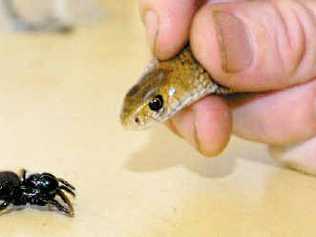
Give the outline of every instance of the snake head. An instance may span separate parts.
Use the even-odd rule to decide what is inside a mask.
[[[165,90],[167,86],[166,79],[169,72],[159,67],[155,67],[148,71],[142,76],[140,81],[131,88],[126,95],[124,99],[123,105],[120,117],[121,123],[125,128],[130,129],[142,129],[150,126],[153,122],[157,121],[161,122],[165,116],[167,109],[166,109],[168,97]]]
[[[198,62],[194,58],[189,48],[185,48],[180,54],[168,60],[162,61],[155,60],[148,66],[140,80],[129,90],[125,97],[120,117],[123,127],[130,129],[140,129],[148,127],[155,122],[162,122],[170,118],[180,110],[196,101],[210,92],[209,88],[217,88],[211,80],[209,76]]]

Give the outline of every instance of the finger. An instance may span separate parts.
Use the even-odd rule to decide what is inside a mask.
[[[196,57],[206,68],[216,80],[225,85],[239,90],[254,91],[261,91],[284,88],[316,77],[316,17],[316,1],[274,0],[269,1],[249,1],[215,4],[206,4],[200,9],[194,18],[191,33],[191,46]]]
[[[316,79],[303,85],[296,86],[292,88],[281,91],[259,95],[245,99],[229,102],[233,109],[233,131],[239,136],[247,139],[269,144],[280,145],[295,143],[308,139],[316,135]]]
[[[279,147],[275,146],[270,147],[271,156],[280,161],[284,164],[292,168],[309,174],[316,175],[316,156],[315,158],[316,150],[316,136],[302,143],[290,146]]]
[[[193,16],[197,8],[204,1],[198,0],[183,0],[179,1],[159,0],[161,1],[153,0],[140,0],[140,11],[146,28],[148,41],[155,55],[161,59],[165,59],[170,57],[177,53],[184,45],[188,39],[190,25]]]
[[[177,114],[169,123],[170,129],[186,140],[205,156],[213,156],[219,154],[225,147],[229,140],[231,129],[231,124],[232,124],[230,111],[224,100],[215,96],[209,96]]]

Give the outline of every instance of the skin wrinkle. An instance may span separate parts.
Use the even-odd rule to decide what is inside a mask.
[[[298,4],[304,9],[307,14],[308,17],[309,15],[310,20],[315,23],[316,21],[316,16],[313,11],[309,8],[302,2],[299,1]]]
[[[172,132],[178,136],[178,137],[183,138],[181,134],[178,130],[175,124],[174,123],[173,119],[168,120],[166,121],[166,125]]]
[[[141,14],[141,19],[144,25],[146,26],[145,18],[146,14],[150,12],[154,12],[156,14],[157,22],[157,28],[155,34],[155,36],[153,38],[152,47],[151,49],[154,55],[155,55],[159,33],[160,27],[160,18],[158,14],[154,10],[149,7],[147,7],[142,13],[144,14]]]
[[[157,49],[158,45],[157,40],[158,42],[159,33],[160,29],[159,31],[160,27],[159,26],[160,22],[159,17],[157,14],[157,19],[158,21],[157,26],[158,24],[158,29],[156,31],[153,41],[153,46],[152,50],[155,56]]]
[[[281,53],[284,48],[288,48],[291,50],[293,49],[289,35],[289,30],[285,19],[279,5],[275,1],[271,1],[272,6],[276,13],[275,15],[279,18],[279,22],[281,23],[281,29],[283,30],[285,37],[286,41],[286,45],[287,47],[284,46],[283,42],[280,38],[280,33],[276,33],[277,37],[276,41],[278,54],[282,65],[282,68],[285,69],[286,67],[286,59]]]
[[[201,145],[197,129],[197,124],[196,113],[197,112],[193,111],[194,117],[193,132],[194,137],[195,147],[199,152],[203,153],[202,148],[201,150],[202,146],[203,145]]]
[[[316,86],[315,86],[312,93],[313,93],[314,103],[313,104],[314,108],[313,109],[314,113],[315,125],[315,130],[316,128]]]
[[[297,72],[299,72],[300,67],[301,68],[305,69],[303,67],[305,64],[310,65],[316,66],[316,58],[314,55],[313,58],[313,62],[309,62],[308,57],[312,51],[316,54],[315,50],[312,50],[313,48],[314,41],[316,37],[316,32],[314,28],[316,24],[316,16],[312,10],[306,6],[306,2],[304,5],[304,3],[299,1],[298,4],[304,11],[306,13],[304,16],[306,16],[306,21],[305,26],[304,23],[305,21],[302,19],[305,19],[299,16],[301,15],[303,16],[301,11],[299,15],[295,10],[295,14],[301,26],[302,32],[303,37],[304,35],[304,41],[302,44],[304,48],[304,53],[300,62],[298,66]],[[313,32],[306,31],[306,29],[310,29],[310,30],[314,29]],[[302,81],[306,80],[306,78],[302,78],[300,75]],[[316,73],[316,71],[313,72]],[[311,36],[309,35],[312,34]],[[311,46],[313,47],[308,47]],[[305,70],[308,71],[310,70]],[[316,75],[311,75],[314,76]]]
[[[191,134],[193,137],[192,141],[192,145],[199,151],[200,151],[200,141],[199,143],[197,128],[196,123],[196,119],[195,115],[196,115],[193,105],[192,107],[186,108],[186,112],[190,112],[193,117],[193,123],[191,129]]]
[[[279,83],[274,82],[274,77],[282,78],[282,75],[284,71],[284,62],[279,62],[282,57],[275,42],[278,38],[277,34],[275,30],[271,30],[271,23],[276,24],[273,20],[273,16],[276,16],[274,9],[275,8],[271,8],[270,1],[268,2],[263,1],[264,5],[262,6],[264,14],[263,16],[260,16],[252,27],[254,34],[254,41],[256,46],[255,67],[250,74],[252,78],[256,77],[258,78],[254,79],[257,83],[252,84],[250,90],[254,89],[255,92],[260,91],[264,92],[268,90],[272,90],[284,88],[285,85],[280,86]],[[270,65],[271,61],[274,63],[274,61],[278,61],[278,65],[276,68],[275,65],[276,64]],[[275,58],[274,49],[278,51]],[[268,80],[270,85],[265,85]],[[261,71],[262,65],[265,71]],[[279,64],[283,64],[280,67]]]
[[[296,78],[295,74],[298,74],[299,70],[301,67],[301,66],[305,60],[304,60],[306,56],[307,50],[307,45],[306,34],[305,29],[298,15],[296,10],[293,11],[293,12],[300,30],[299,34],[301,35],[301,41],[299,45],[301,46],[298,50],[298,55],[297,60],[294,64],[293,71],[290,75],[292,75],[292,78]]]
[[[316,22],[316,14],[309,8],[305,5],[304,4],[304,9],[306,9],[306,11],[310,17],[311,18],[311,22],[313,26],[314,27],[310,29],[313,29],[313,37],[312,35],[313,41],[311,42],[316,42],[314,41],[316,37],[316,32],[315,28]],[[316,58],[314,54],[313,60],[314,58],[313,65],[314,66],[316,66]],[[316,52],[315,47],[313,53],[316,53],[315,50]],[[308,45],[308,43],[305,44]]]

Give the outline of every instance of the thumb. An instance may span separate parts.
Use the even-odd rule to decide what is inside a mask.
[[[316,77],[316,1],[310,0],[303,1],[295,0],[272,0],[268,1],[248,1],[214,4],[210,3],[203,6],[193,19],[191,34],[191,46],[197,58],[219,83],[238,90],[255,91],[261,91],[285,88],[311,79]]]

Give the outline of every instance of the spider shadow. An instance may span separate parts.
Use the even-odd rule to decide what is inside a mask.
[[[12,213],[24,211],[28,209],[37,210],[35,211],[44,212],[53,212],[58,213],[61,215],[67,216],[67,214],[60,212],[57,208],[52,205],[49,204],[45,206],[32,205],[28,203],[27,205],[21,206],[10,205],[5,209],[0,211],[0,216],[5,215],[11,214]],[[62,201],[59,197],[57,200]]]
[[[153,130],[150,134],[149,142],[140,150],[132,154],[131,157],[126,164],[127,169],[133,172],[153,172],[170,168],[177,166],[183,166],[195,173],[203,177],[211,177],[216,178],[224,177],[232,173],[238,159],[244,159],[253,162],[259,162],[265,165],[276,165],[267,153],[265,147],[258,145],[235,138],[233,138],[229,145],[223,153],[217,157],[213,158],[206,158],[199,154],[192,148],[183,141],[179,139],[175,139],[174,135],[164,129],[159,128]]]
[[[29,209],[35,210],[41,212],[52,212],[61,213],[59,214],[66,215],[57,211],[54,207],[50,206],[38,206],[32,205],[34,206],[28,205],[24,206],[13,206],[6,208],[8,209],[3,210],[0,212],[0,216],[5,215],[6,215],[17,212],[25,211]]]
[[[19,212],[24,210],[27,208],[25,207],[21,207],[11,206],[13,207],[9,207],[5,209],[0,212],[0,216],[7,215],[15,212]]]

